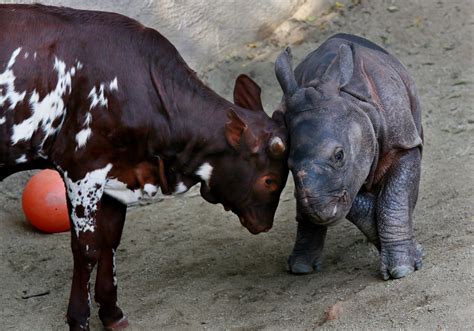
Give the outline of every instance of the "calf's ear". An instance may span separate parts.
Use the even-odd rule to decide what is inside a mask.
[[[352,77],[354,68],[353,57],[352,51],[349,45],[343,44],[339,47],[337,55],[329,66],[325,73],[323,77],[323,82],[335,82],[339,89],[343,87],[348,84]]]
[[[275,64],[275,73],[278,81],[282,89],[284,94],[287,98],[292,96],[296,91],[298,87],[296,81],[294,73],[292,67],[292,57],[291,50],[288,46],[277,58]]]
[[[249,76],[243,74],[238,76],[235,82],[234,93],[233,91],[234,103],[237,105],[244,108],[256,111],[264,111],[263,106],[261,100],[261,89],[257,83],[252,80]]]
[[[261,144],[259,139],[254,135],[248,126],[244,121],[234,110],[230,110],[228,114],[229,120],[225,126],[225,136],[228,143],[237,151],[241,151],[246,148],[252,153],[257,153],[260,148]]]

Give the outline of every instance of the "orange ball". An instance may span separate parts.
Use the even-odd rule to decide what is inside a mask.
[[[57,171],[48,169],[40,171],[29,180],[24,189],[22,199],[22,206],[27,220],[36,228],[45,233],[51,233],[64,232],[70,230],[70,225],[66,199],[66,192],[63,180]]]

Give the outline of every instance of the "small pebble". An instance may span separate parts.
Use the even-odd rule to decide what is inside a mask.
[[[325,313],[325,321],[338,319],[341,315],[343,311],[342,302],[341,303],[340,301],[335,304],[329,307],[328,308]]]
[[[390,12],[392,13],[395,12],[396,12],[400,9],[396,6],[390,6],[386,9]]]

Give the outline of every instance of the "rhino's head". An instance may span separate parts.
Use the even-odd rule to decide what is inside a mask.
[[[342,45],[321,79],[315,80],[303,87],[298,86],[291,64],[291,54],[289,48],[282,52],[277,59],[275,67],[277,77],[284,93],[285,120],[290,137],[289,167],[294,177],[297,201],[304,213],[312,217],[313,222],[323,225],[329,225],[345,217],[350,210],[353,200],[368,176],[376,153],[376,141],[373,127],[368,116],[356,105],[340,96],[340,89],[350,81],[353,71],[352,51],[348,46]]]

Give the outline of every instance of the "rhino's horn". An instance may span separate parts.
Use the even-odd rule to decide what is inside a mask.
[[[285,96],[286,97],[290,97],[294,94],[298,87],[296,81],[294,73],[292,67],[292,56],[290,47],[287,47],[277,58],[275,64],[275,72],[276,76]]]

